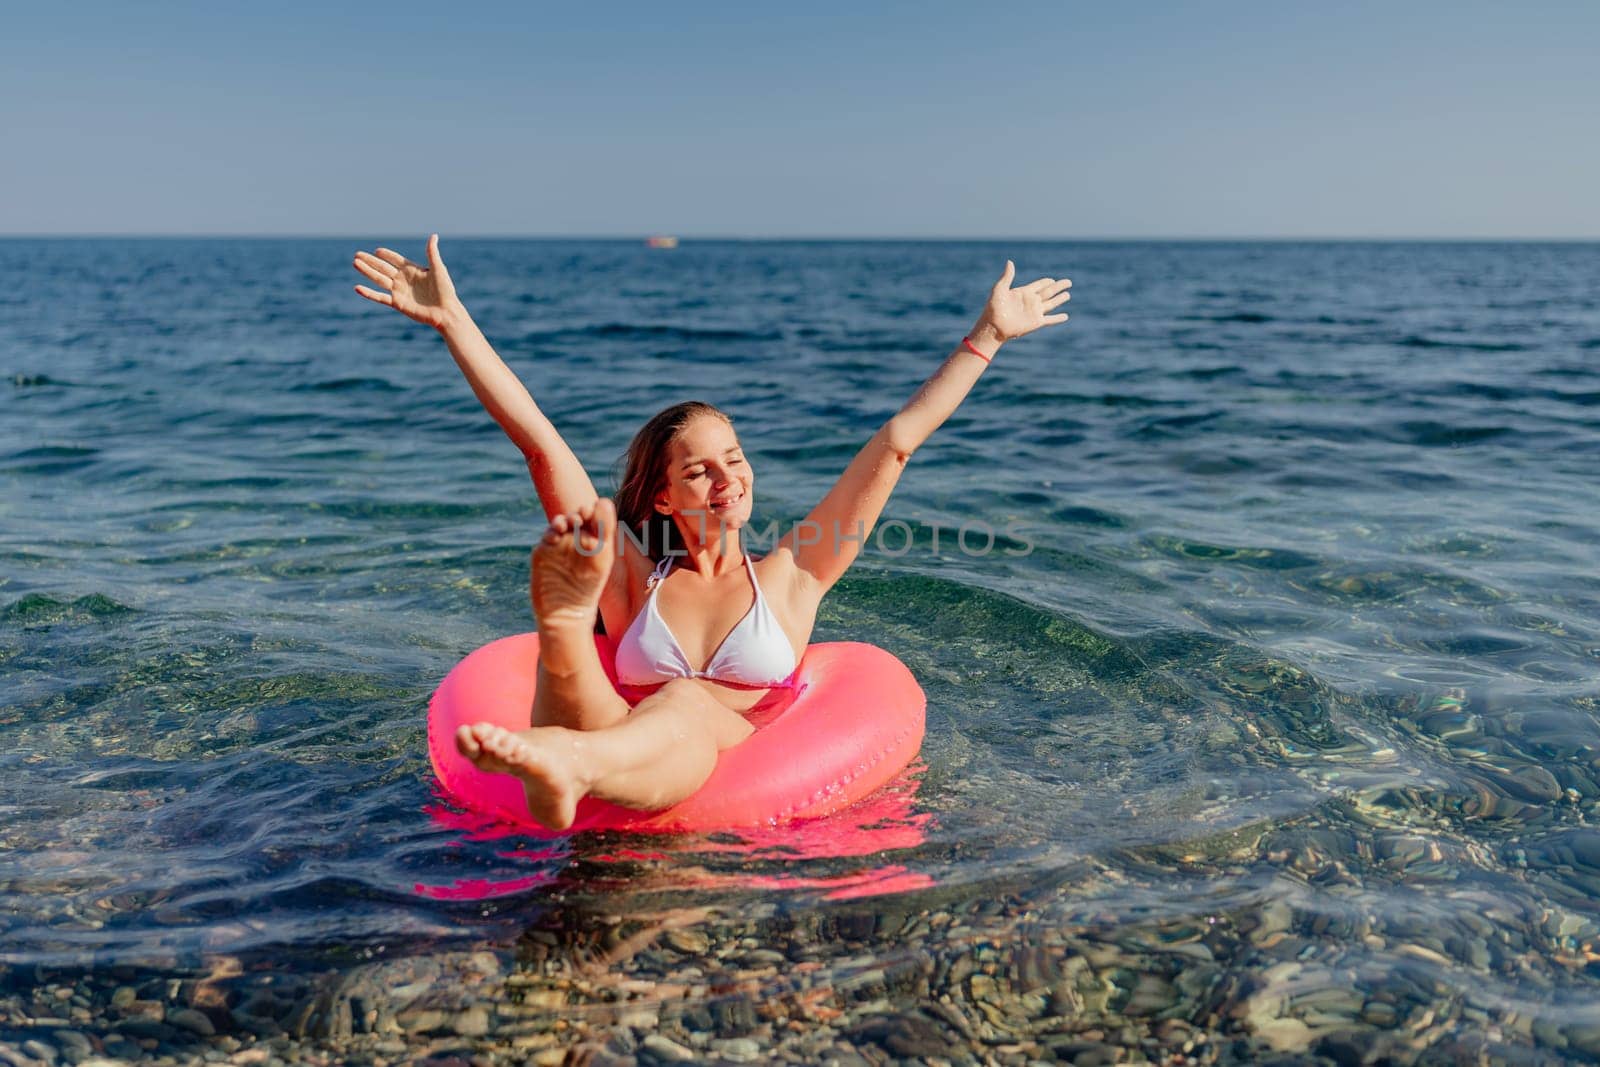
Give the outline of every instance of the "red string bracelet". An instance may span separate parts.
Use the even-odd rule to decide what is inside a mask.
[[[969,337],[963,337],[963,344],[968,351],[982,359],[986,364],[991,362],[992,357],[985,354],[976,347],[971,341]]]

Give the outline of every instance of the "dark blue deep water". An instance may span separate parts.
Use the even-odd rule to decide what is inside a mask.
[[[498,636],[530,629],[526,559],[543,521],[520,458],[473,398],[436,335],[352,294],[354,240],[0,241],[0,964],[20,1028],[38,983],[115,972],[126,982],[223,970],[239,988],[263,969],[334,977],[393,960],[448,982],[428,961],[492,952],[506,971],[487,1034],[404,1015],[400,1041],[490,1041],[538,1012],[505,993],[587,954],[587,979],[547,1015],[637,996],[686,1047],[773,1048],[799,1029],[882,1057],[1050,1060],[1143,1041],[1242,1062],[1264,1054],[1533,1060],[1600,1055],[1600,245],[1579,244],[693,243],[662,253],[633,243],[446,240],[444,250],[468,308],[605,488],[627,439],[650,412],[703,397],[732,412],[758,475],[757,519],[796,520],[967,330],[1008,255],[1023,277],[1072,276],[1071,323],[1006,347],[958,413],[914,458],[886,514],[915,529],[910,552],[870,550],[825,604],[816,639],[872,640],[908,663],[929,697],[924,769],[899,784],[908,833],[878,855],[835,855],[810,840],[583,837],[555,844],[468,827],[438,806],[425,751],[426,698],[460,656]],[[825,990],[835,1013],[741,1020],[730,1002],[811,1004]],[[961,551],[956,530],[1012,527],[990,553]],[[344,1030],[280,1016],[284,1030],[343,1038]],[[594,1024],[627,1050],[627,1019]],[[743,966],[743,986],[703,977]]]

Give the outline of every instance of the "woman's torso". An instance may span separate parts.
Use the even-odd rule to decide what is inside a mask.
[[[803,654],[815,622],[817,602],[807,595],[791,554],[782,548],[752,563],[759,594],[745,565],[731,567],[711,581],[678,565],[655,589],[655,608],[690,668],[699,672],[721,656],[724,644],[755,610],[760,595],[788,641],[796,663]],[[625,541],[600,605],[606,632],[620,642],[650,605],[650,579],[658,564]],[[719,702],[739,712],[751,709],[771,691],[768,686],[743,684],[707,678],[696,678]]]

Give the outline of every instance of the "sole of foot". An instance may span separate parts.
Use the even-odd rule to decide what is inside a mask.
[[[456,738],[458,750],[482,771],[510,774],[522,780],[530,815],[544,827],[560,831],[571,826],[576,816],[576,805],[584,794],[575,768],[571,766],[570,758],[559,752],[558,728],[536,728],[519,734],[491,724],[479,723],[459,730]]]
[[[571,515],[557,515],[533,552],[530,592],[541,638],[541,666],[564,675],[576,670],[579,656],[592,655],[593,632],[600,597],[614,562],[615,508],[611,501],[603,498]]]

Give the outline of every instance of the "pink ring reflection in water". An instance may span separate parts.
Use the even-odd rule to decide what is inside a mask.
[[[625,848],[583,855],[585,861],[645,864],[650,868],[638,875],[641,888],[797,890],[825,890],[827,899],[847,899],[925,889],[937,884],[931,876],[896,864],[871,866],[843,875],[811,876],[799,873],[764,873],[753,871],[713,871],[693,861],[695,857],[741,857],[754,862],[785,863],[867,857],[918,847],[925,842],[932,814],[913,810],[923,764],[915,764],[893,782],[861,802],[826,818],[744,828],[707,835],[689,834],[653,838],[651,850]],[[517,848],[495,853],[500,859],[545,865],[545,870],[502,879],[484,877],[464,878],[443,887],[416,883],[414,891],[433,900],[485,900],[521,893],[553,883],[573,853],[565,837],[536,848]],[[509,826],[482,815],[435,804],[425,809],[441,827],[460,832],[466,841],[490,841],[508,837],[528,838],[528,828]]]

